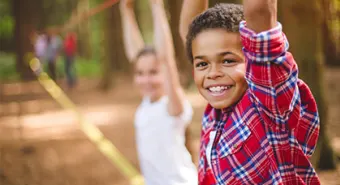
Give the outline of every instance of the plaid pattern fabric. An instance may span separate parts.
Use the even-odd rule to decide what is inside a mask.
[[[237,104],[222,110],[217,110],[208,105],[205,112],[202,125],[199,170],[199,181],[201,185],[266,184],[320,184],[318,177],[309,160],[315,148],[319,131],[319,118],[316,104],[311,92],[305,83],[298,78],[298,68],[292,56],[288,51],[288,42],[282,31],[281,24],[271,30],[263,32],[257,34],[246,27],[246,22],[241,22],[240,30],[244,53],[247,61],[246,80],[249,86],[245,94]],[[216,130],[217,134],[213,143],[211,154],[211,167],[207,164],[206,147],[209,141],[209,134],[211,130]]]

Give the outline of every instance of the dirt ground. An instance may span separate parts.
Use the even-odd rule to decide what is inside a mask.
[[[63,110],[45,91],[37,82],[22,83],[0,84],[0,185],[119,185],[128,184],[128,182],[108,159],[99,152],[95,145],[90,142],[80,130],[75,114],[69,110]],[[133,123],[134,112],[140,100],[136,90],[131,83],[131,79],[127,77],[116,80],[114,88],[106,93],[97,90],[98,80],[81,79],[77,88],[71,91],[65,90],[70,98],[75,102],[87,120],[98,126],[101,130],[130,162],[138,168],[138,162],[135,148]],[[335,150],[340,154],[340,68],[336,69],[328,69],[326,74],[327,88],[326,92],[329,100],[329,119],[328,132]],[[194,107],[195,113],[193,121],[190,126],[193,160],[197,162],[201,116],[206,102],[193,90],[189,90],[187,94]],[[327,171],[318,172],[323,185],[340,185],[340,164],[337,170]],[[63,87],[63,81],[57,82]]]

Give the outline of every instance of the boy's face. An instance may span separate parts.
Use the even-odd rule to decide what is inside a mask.
[[[222,29],[208,29],[198,34],[192,42],[193,65],[194,69],[194,79],[197,87],[202,96],[209,102],[209,104],[215,108],[220,109],[228,107],[237,102],[243,95],[247,88],[247,84],[245,80],[245,59],[242,51],[242,47],[239,33],[234,33],[228,32]]]

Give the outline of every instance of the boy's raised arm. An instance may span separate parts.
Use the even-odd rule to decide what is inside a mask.
[[[125,52],[128,59],[131,63],[133,61],[138,53],[144,46],[144,42],[136,20],[134,11],[133,7],[134,3],[133,4],[134,0],[121,0],[120,5],[121,19],[123,31],[123,36]]]
[[[241,22],[240,27],[240,31],[244,54],[247,61],[246,79],[251,93],[259,110],[270,119],[275,121],[277,128],[284,129],[295,129],[297,133],[297,139],[305,155],[311,156],[315,148],[319,130],[319,121],[316,103],[308,87],[298,77],[298,67],[291,53],[288,52],[288,41],[283,32],[281,24],[277,22],[277,0],[243,0],[244,6],[244,11],[246,22]],[[309,120],[298,121],[302,119],[306,119],[307,116]]]
[[[245,18],[247,23],[247,27],[257,33],[264,31],[269,30],[273,28],[277,25],[277,0],[243,0],[244,12]]]
[[[259,106],[264,108],[263,110],[270,118],[278,120],[278,124],[285,122],[300,102],[297,101],[298,91],[297,83],[298,79],[297,70],[297,66],[294,59],[288,51],[288,42],[282,31],[281,25],[276,21],[277,13],[276,12],[277,0],[243,0],[244,12],[246,21],[241,22],[240,27],[240,32],[244,53],[247,63],[246,79],[249,85],[249,88],[257,101]]]
[[[243,48],[247,64],[246,79],[249,85],[249,88],[255,97],[260,106],[264,107],[264,111],[272,118],[280,118],[283,123],[287,118],[295,107],[291,105],[298,103],[294,98],[298,92],[297,83],[298,78],[297,73],[297,66],[292,56],[288,51],[288,43],[282,31],[281,25],[277,23],[277,0],[243,0],[245,20],[247,20],[240,23],[240,31]]]
[[[164,8],[163,0],[149,0],[151,5],[154,25],[154,42],[157,55],[162,64],[165,69],[165,91],[169,98],[168,111],[171,116],[179,116],[183,111],[184,92],[180,84],[179,76],[176,64],[174,47],[171,32]]]
[[[208,8],[208,0],[183,0],[183,3],[181,11],[180,19],[179,32],[183,42],[186,43],[186,36],[188,32],[188,28],[190,24],[196,16],[204,11]]]

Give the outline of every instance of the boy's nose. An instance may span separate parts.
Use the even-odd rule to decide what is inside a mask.
[[[217,78],[225,76],[223,75],[225,74],[221,71],[220,66],[214,65],[213,65],[208,73],[207,78],[209,79],[213,79],[213,80]]]

